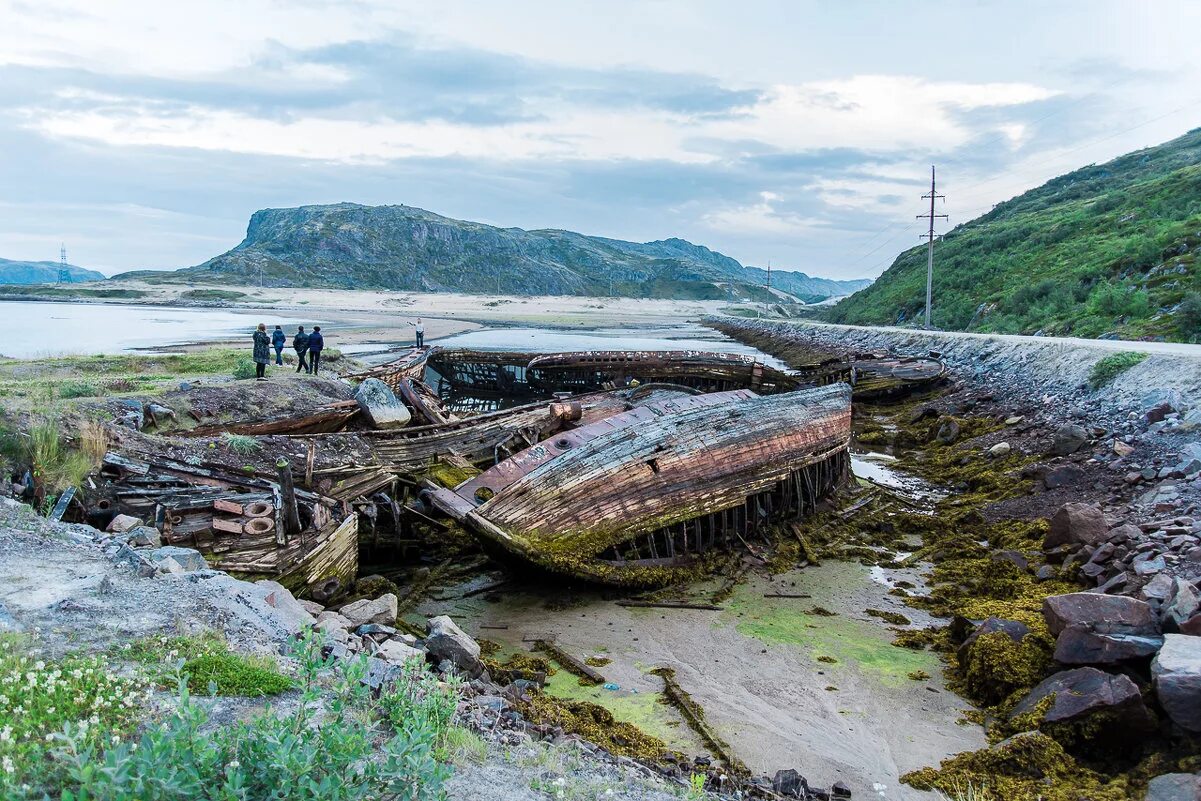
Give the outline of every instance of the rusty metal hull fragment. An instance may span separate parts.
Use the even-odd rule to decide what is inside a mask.
[[[650,404],[560,435],[523,451],[452,490],[430,487],[426,497],[446,514],[466,522],[482,539],[544,567],[588,579],[620,583],[648,583],[643,576],[661,575],[662,569],[689,565],[707,550],[743,538],[768,521],[806,513],[820,497],[845,480],[851,426],[850,387],[842,384],[763,397],[742,389]]]

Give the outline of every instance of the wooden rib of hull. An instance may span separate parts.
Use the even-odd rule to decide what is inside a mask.
[[[399,392],[399,380],[404,379],[422,380],[428,360],[441,349],[436,346],[413,347],[402,354],[396,359],[383,365],[378,365],[364,371],[347,375],[346,377],[355,380],[362,381],[368,378],[376,378],[384,382],[395,392]]]
[[[635,419],[625,425],[619,416],[590,432],[580,428],[576,435],[597,435],[542,461],[534,448],[513,458],[537,464],[527,471],[503,464],[452,491],[434,489],[427,495],[438,508],[466,522],[486,539],[545,567],[605,581],[610,574],[600,559],[609,550],[620,560],[620,549],[641,536],[683,525],[686,534],[688,522],[744,506],[748,500],[794,480],[808,470],[820,470],[824,479],[812,484],[811,495],[826,491],[843,478],[851,426],[850,387],[838,385],[750,399],[731,392],[722,401]],[[670,554],[650,553],[651,560],[672,559]],[[504,479],[491,488],[488,473]]]
[[[201,425],[187,431],[179,431],[179,435],[187,437],[200,437],[213,436],[225,433],[259,436],[264,435],[297,435],[341,432],[360,412],[356,402],[352,400],[329,404],[308,415],[286,417],[263,421],[239,421]]]
[[[531,386],[546,392],[591,390],[614,385],[623,385],[634,379],[643,382],[662,382],[682,385],[708,392],[715,392],[746,388],[761,394],[792,390],[798,386],[796,379],[749,356],[737,353],[690,351],[587,351],[546,354],[532,358],[527,365],[528,380]]]

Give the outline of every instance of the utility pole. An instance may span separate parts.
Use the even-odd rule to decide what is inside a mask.
[[[928,214],[916,215],[918,219],[929,218],[929,224],[928,233],[921,236],[928,239],[928,265],[926,289],[925,318],[924,328],[929,329],[931,325],[931,309],[934,241],[935,241],[934,224],[936,218],[948,219],[946,214],[935,214],[935,199],[945,199],[945,195],[936,194],[935,166],[931,166],[931,189],[929,194],[921,196],[930,200],[930,210]]]
[[[770,291],[771,283],[771,263],[769,259],[767,266],[766,286]]]
[[[70,274],[67,259],[67,253],[64,242],[60,247],[60,266],[58,272],[58,284],[70,283]]]

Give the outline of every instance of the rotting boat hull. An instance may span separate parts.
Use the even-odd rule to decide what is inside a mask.
[[[707,550],[741,539],[769,520],[803,514],[847,477],[851,422],[850,387],[842,384],[763,397],[744,390],[674,399],[626,412],[535,445],[451,490],[428,485],[426,496],[435,507],[470,526],[483,540],[552,571],[607,583],[654,584],[666,578],[665,571],[694,564]]]

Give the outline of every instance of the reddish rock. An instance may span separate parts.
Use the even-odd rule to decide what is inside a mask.
[[[1104,515],[1098,506],[1084,503],[1068,503],[1060,507],[1051,518],[1050,527],[1043,544],[1044,549],[1050,549],[1058,546],[1077,544],[1098,545],[1106,540],[1109,532],[1109,527]]]
[[[1082,592],[1049,597],[1044,601],[1043,614],[1051,634],[1057,637],[1054,658],[1062,664],[1108,664],[1151,656],[1163,645],[1158,622],[1150,605],[1138,599],[1091,592]]]
[[[1123,735],[1143,736],[1155,728],[1155,720],[1145,705],[1137,685],[1127,676],[1110,674],[1091,667],[1083,667],[1056,673],[1039,684],[1014,708],[1011,718],[1033,711],[1048,695],[1053,698],[1040,723],[1060,723],[1081,722],[1101,713],[1114,722],[1110,725]]]

